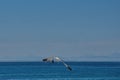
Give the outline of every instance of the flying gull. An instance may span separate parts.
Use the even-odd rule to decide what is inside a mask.
[[[66,68],[70,71],[72,71],[72,68],[64,62],[61,58],[57,57],[47,57],[49,58],[44,58],[43,61],[45,62],[49,62],[54,63],[55,61],[58,62],[62,62]]]

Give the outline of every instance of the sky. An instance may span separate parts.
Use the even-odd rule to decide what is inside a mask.
[[[62,58],[67,61],[120,61],[120,0],[0,0],[0,61],[41,61],[42,58],[52,56],[58,56]]]

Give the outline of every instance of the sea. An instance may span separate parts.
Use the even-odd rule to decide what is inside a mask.
[[[65,62],[72,67],[72,71],[69,71],[63,64],[59,62],[60,63],[53,63],[37,62],[0,62],[0,80],[120,80],[120,62]]]

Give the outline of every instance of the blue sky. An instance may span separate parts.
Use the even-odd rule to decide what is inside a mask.
[[[53,56],[59,56],[65,59],[65,60],[82,61],[120,61],[120,4],[119,6],[120,2],[119,0],[43,0],[1,0],[0,3],[0,61],[40,61],[42,57]]]

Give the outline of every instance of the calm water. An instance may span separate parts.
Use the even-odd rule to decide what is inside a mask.
[[[55,63],[55,64],[39,62],[0,62],[0,80],[120,80],[120,62],[67,62],[73,69],[73,71],[68,71],[64,66],[62,63]]]

